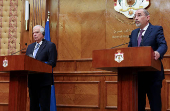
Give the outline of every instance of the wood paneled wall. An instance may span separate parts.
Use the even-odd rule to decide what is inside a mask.
[[[32,35],[32,27],[37,24],[41,24],[41,25],[45,26],[45,22],[47,17],[47,11],[50,11],[50,25],[51,41],[57,45],[58,53],[58,60],[67,60],[74,59],[91,58],[92,51],[96,49],[101,49],[110,48],[117,45],[129,42],[129,36],[133,29],[137,28],[134,23],[133,19],[127,19],[124,15],[119,13],[114,10],[114,0],[56,0],[30,0],[30,18],[29,31],[24,30],[25,25],[22,25],[22,36],[21,46],[24,47],[26,42],[29,44],[33,42]],[[164,32],[166,40],[169,41],[169,37],[168,36],[170,33],[168,30],[170,25],[168,25],[170,16],[166,13],[170,12],[168,7],[170,3],[168,0],[161,1],[159,0],[150,0],[150,4],[147,9],[150,13],[151,17],[150,22],[154,25],[162,25],[164,29]],[[170,54],[169,49],[167,53],[168,56]],[[127,47],[127,45],[124,45],[120,47]],[[23,5],[25,1],[23,0]],[[22,13],[24,16],[24,11]],[[168,46],[170,45],[168,41]],[[21,20],[24,21],[24,19]]]
[[[97,49],[101,49],[110,48],[129,41],[129,34],[130,36],[132,30],[136,28],[133,19],[129,19],[114,10],[114,0],[88,0],[84,1],[78,0],[58,0],[58,21],[59,23],[57,27],[58,31],[55,35],[51,35],[52,38],[56,38],[56,34],[57,35],[58,41],[57,40],[59,56],[58,57],[59,60],[78,59],[87,58],[91,58],[92,52],[93,50]],[[169,41],[168,40],[169,30],[168,32],[169,27],[167,24],[169,21],[169,15],[165,14],[167,13],[169,9],[163,6],[169,4],[169,1],[165,0],[160,2],[159,0],[151,0],[150,3],[149,7],[147,8],[150,13],[151,17],[151,18],[150,22],[154,25],[162,25],[164,29],[166,40]],[[127,45],[125,45],[121,47],[127,47]],[[168,55],[169,53],[169,49],[167,53]],[[169,46],[169,42],[168,42],[168,46]],[[157,5],[159,4],[160,6]]]
[[[60,111],[66,111],[70,110],[77,111],[117,111],[117,73],[115,72],[111,72],[107,71],[99,70],[92,68],[92,60],[88,59],[83,59],[85,60],[60,60],[57,62],[57,66],[55,69],[55,88],[56,92],[57,108]],[[170,70],[169,62],[165,62],[169,60],[170,56],[165,56],[163,62],[165,66],[165,79],[163,80],[162,95],[162,111],[165,111],[169,110],[169,105],[170,107],[169,100],[170,100],[169,96],[170,92],[169,93],[170,84],[169,86],[170,78]],[[147,102],[146,109],[148,111],[150,111],[149,103],[147,98]],[[95,96],[89,100],[89,96],[93,95],[93,94],[97,96],[98,99],[95,98]],[[98,100],[99,105],[94,105]],[[86,105],[92,101],[94,102],[89,105]],[[90,86],[88,85],[91,84]]]
[[[32,28],[36,25],[43,25],[41,26],[45,27],[45,24],[47,16],[46,7],[47,1],[45,0],[24,0],[22,1],[23,7],[21,8],[23,8],[22,12],[21,31],[22,32],[21,35],[21,47],[20,45],[21,49],[22,49],[28,46],[25,45],[26,42],[28,45],[30,44],[34,42],[34,41],[32,33]],[[30,15],[28,23],[28,30],[29,31],[25,30],[26,25],[25,20],[25,1],[29,1],[30,5]],[[26,50],[25,50],[21,52],[21,53],[23,52],[24,54]]]
[[[117,111],[117,73],[100,70],[92,68],[92,51],[97,49],[101,49],[110,48],[117,45],[129,42],[129,36],[132,30],[136,28],[133,20],[127,18],[123,15],[119,13],[114,10],[114,0],[28,0],[30,3],[30,12],[29,29],[27,32],[25,29],[24,11],[25,7],[25,0],[22,0],[21,27],[21,50],[25,47],[25,43],[29,44],[33,42],[32,33],[32,26],[39,24],[45,26],[47,15],[47,11],[50,11],[50,29],[51,41],[55,43],[57,47],[58,53],[58,58],[57,65],[54,69],[54,75],[57,111]],[[170,46],[170,38],[168,37],[170,34],[169,30],[170,16],[168,13],[170,12],[170,0],[150,0],[150,4],[147,9],[150,13],[151,17],[150,22],[154,25],[162,25],[164,29],[165,36],[168,46]],[[165,71],[165,80],[163,81],[162,96],[162,111],[170,110],[170,84],[170,53],[169,48],[163,60]],[[9,74],[4,73],[0,73],[0,111],[8,111],[8,104]],[[28,98],[27,107],[27,111],[29,111],[29,96]],[[147,110],[149,111],[149,104],[147,100]],[[122,47],[127,47],[127,45],[123,45]],[[25,54],[24,50],[21,54]]]

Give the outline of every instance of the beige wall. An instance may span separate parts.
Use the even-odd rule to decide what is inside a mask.
[[[15,0],[17,1],[9,0],[1,0],[0,3],[0,35],[0,54],[1,56],[5,55],[9,55],[15,52],[20,50],[20,43],[21,25],[21,19],[22,1],[20,0]]]

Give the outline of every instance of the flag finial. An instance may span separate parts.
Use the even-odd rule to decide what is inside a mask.
[[[50,13],[48,10],[48,14],[47,21],[49,21]]]

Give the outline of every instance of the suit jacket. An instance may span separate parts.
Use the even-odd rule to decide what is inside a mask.
[[[152,47],[154,51],[158,51],[160,55],[160,56],[159,60],[163,59],[163,57],[167,50],[167,44],[165,40],[164,33],[163,35],[163,30],[162,26],[155,26],[150,23],[149,24],[149,25],[147,29],[141,42],[140,46],[150,46]],[[139,76],[144,75],[143,77],[148,78],[152,80],[163,80],[164,78],[164,71],[163,66],[161,61],[161,71],[144,72],[139,72],[143,74],[140,75],[139,73]],[[138,34],[140,30],[140,28],[138,28],[132,31],[130,41],[128,47],[138,47],[138,43],[137,42],[138,38]]]
[[[49,41],[46,41],[44,38],[43,41],[39,48],[39,49],[35,57],[35,59],[39,60],[40,61],[44,62],[52,66],[53,67],[57,66],[56,65],[57,56],[57,52],[55,44]],[[29,74],[28,77],[28,87],[32,87],[51,85],[53,84],[53,76],[52,72],[51,74],[44,73],[38,74],[40,73],[36,74],[37,73],[33,74]],[[26,55],[32,55],[35,47],[36,43],[33,43],[29,45],[26,52]]]

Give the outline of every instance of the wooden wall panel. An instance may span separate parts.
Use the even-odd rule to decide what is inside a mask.
[[[106,28],[105,11],[105,6],[104,8],[105,2],[103,0],[93,1],[93,3],[92,4],[90,0],[84,4],[88,6],[88,8],[82,12],[81,23],[82,24],[81,27],[81,58],[91,58],[92,56],[92,51],[96,49],[105,49],[106,47],[105,43],[106,41],[105,35],[106,33],[105,26]]]
[[[105,8],[103,7],[105,3],[103,0],[94,1],[88,0],[84,1],[76,0],[68,1],[70,0],[60,0],[59,26],[59,42],[58,49],[59,55],[58,59],[60,60],[67,59],[74,59],[87,58],[92,56],[92,50],[94,49],[98,49],[105,48],[105,16]]]
[[[113,106],[111,106],[111,108],[106,106],[107,96],[106,92],[108,92],[110,97],[113,94],[116,96],[115,93],[112,93],[111,91],[116,90],[111,88],[116,88],[115,85],[117,84],[110,84],[108,89],[106,86],[105,81],[106,79],[108,83],[110,79],[111,80],[117,80],[117,78],[115,74],[106,73],[111,76],[108,76],[99,72],[96,72],[95,75],[91,73],[84,73],[83,71],[79,71],[79,72],[63,74],[58,72],[56,74],[54,77],[55,81],[56,99],[58,101],[57,104],[57,110],[59,111],[63,110],[67,111],[69,107],[71,109],[69,110],[80,111],[108,111],[111,109],[113,110]],[[111,103],[107,102],[112,105],[113,101],[114,103],[116,102],[117,104],[117,100],[111,100],[110,98]],[[114,110],[117,110],[117,107],[114,107]],[[58,104],[61,103],[63,104]]]
[[[20,49],[23,49],[28,46],[25,45],[25,43],[30,44],[32,40],[32,38],[30,39],[29,35],[29,31],[26,31],[26,27],[25,16],[25,1],[27,0],[22,0],[22,4],[21,17],[21,32],[20,45]],[[21,54],[26,52],[26,48],[25,50],[21,51]],[[29,24],[28,26],[29,28],[30,23],[27,24]]]
[[[165,56],[162,61],[163,62],[163,66],[165,70],[170,69],[170,61],[169,63],[170,59],[170,56]]]
[[[0,73],[0,111],[8,111],[8,106],[9,92],[9,74],[7,73]]]
[[[106,104],[106,108],[115,108],[116,110],[117,106],[117,101],[116,100],[118,99],[117,94],[117,81],[105,81],[105,85],[106,89],[105,87],[106,91],[105,96],[106,101],[105,99],[106,103],[104,104]]]
[[[36,25],[43,25],[41,26],[45,27],[46,17],[47,17],[46,14],[47,14],[46,11],[46,0],[23,0],[22,3],[23,5],[22,10],[23,8],[22,12],[22,16],[23,15],[21,19],[22,23],[20,24],[22,24],[21,29],[21,49],[25,48],[26,47],[25,44],[26,42],[28,45],[34,42],[33,36],[32,33],[32,28]],[[29,1],[30,7],[30,14],[28,26],[28,31],[25,30],[26,25],[25,20],[25,1]],[[22,51],[22,54],[25,54],[26,49],[25,51]]]
[[[91,60],[87,60],[83,62],[81,61],[77,61],[76,68],[77,71],[94,71],[98,69],[92,68],[92,64]]]
[[[88,0],[84,1],[78,0],[47,0],[49,1],[43,0],[30,0],[30,8],[31,8],[30,12],[29,35],[28,31],[24,31],[25,27],[24,17],[22,16],[22,23],[21,44],[21,48],[25,47],[25,43],[29,44],[33,42],[32,35],[32,27],[36,24],[40,24],[44,26],[46,21],[47,15],[47,11],[50,11],[51,14],[50,19],[51,40],[57,45],[58,53],[58,59],[61,60],[91,58],[92,51],[96,49],[102,49],[109,48],[125,43],[129,42],[129,36],[133,29],[137,28],[134,23],[133,19],[129,19],[122,14],[119,13],[114,10],[114,0]],[[170,15],[168,15],[170,2],[167,0],[162,1],[158,0],[151,0],[149,5],[147,9],[150,13],[151,17],[150,22],[154,25],[162,25],[164,29],[164,33],[169,47],[170,46],[169,39],[168,34],[169,36],[169,24],[168,26]],[[168,50],[167,55],[170,55],[169,48]],[[25,15],[23,10],[21,15]],[[124,45],[120,47],[127,47],[127,45]],[[22,3],[25,4],[25,0],[23,0]],[[24,5],[23,6],[24,11]]]
[[[77,15],[71,14],[67,14],[69,15],[63,14],[58,15],[60,16],[60,21],[59,26],[60,24],[59,31],[59,36],[58,53],[58,59],[68,58],[69,59],[73,59],[80,58],[81,46],[81,38],[80,34],[81,32],[80,30],[81,28],[78,22],[79,21],[77,17],[75,16]]]
[[[134,23],[134,21],[135,20],[126,18],[125,16],[119,13],[114,10],[114,1],[112,0],[107,0],[91,1],[91,0],[84,2],[76,0],[72,1],[64,0],[60,0],[59,3],[59,34],[58,47],[59,55],[58,59],[61,60],[73,59],[90,58],[93,50],[98,49],[110,48],[121,44],[129,42],[129,35],[132,33],[130,32],[136,28],[137,28]],[[167,8],[156,8],[158,4],[162,6],[164,6],[167,1],[161,2],[158,0],[152,0],[154,1],[150,1],[150,4],[148,8],[147,8],[150,13],[151,17],[150,22],[154,25],[162,25],[164,29],[166,39],[169,40],[168,35],[169,35],[168,26],[166,23],[169,21],[168,16],[164,17],[165,13],[168,11]],[[124,45],[120,47],[127,47],[127,45]],[[166,53],[169,54],[169,51]],[[169,43],[168,41],[168,45],[169,47]]]
[[[59,21],[60,21],[58,26],[59,28],[59,41],[58,48],[58,59],[65,59],[63,58],[73,59],[80,58],[81,46],[81,35],[80,14],[78,12],[80,11],[77,7],[79,6],[77,4],[78,0],[71,0],[73,1],[67,0],[60,0],[59,4],[60,8],[59,15]],[[70,5],[71,4],[73,5]],[[68,8],[65,8],[66,7]],[[76,9],[77,8],[77,11]]]
[[[168,0],[164,0],[166,1],[162,1],[161,4],[162,7],[159,7],[161,11],[160,15],[162,16],[161,19],[161,25],[163,26],[164,30],[164,32],[168,46],[170,47],[170,36],[169,38],[170,33],[169,28],[170,30],[169,22],[170,24],[170,18],[169,20],[170,16],[169,14],[167,16],[167,12],[168,13],[170,13],[169,7],[168,6],[170,5],[170,1]],[[168,49],[167,55],[170,55],[170,50]]]
[[[71,65],[72,68],[67,71],[65,67],[65,71],[55,71],[54,79],[55,81],[55,87],[56,85],[62,85],[62,82],[67,82],[67,84],[74,85],[72,84],[76,81],[78,83],[84,81],[88,82],[99,81],[100,83],[101,90],[99,91],[100,95],[100,102],[99,109],[96,111],[110,111],[109,110],[113,111],[117,111],[117,75],[118,74],[105,71],[101,71],[95,70],[91,67],[91,60],[87,59],[88,60],[83,59],[85,60],[69,60],[68,63],[72,62],[75,65],[70,64],[66,65],[66,67],[70,67],[68,66]],[[170,92],[169,91],[169,87],[170,73],[168,69],[166,69],[165,72],[165,80],[163,81],[162,94],[162,111],[168,110],[169,109],[169,105],[168,101],[170,100],[169,97]],[[78,111],[82,110],[85,111],[95,111],[97,110],[96,109],[88,108],[86,109],[85,107],[79,108],[81,106],[75,106],[77,105],[70,106],[70,104],[66,102],[63,104],[57,104],[57,107],[59,111],[66,111],[68,110],[68,106],[71,110]],[[58,97],[58,91],[63,90],[69,90],[71,86],[68,85],[68,87],[57,87],[56,90],[56,94]],[[147,98],[146,106],[146,110],[149,111],[150,111],[149,102]],[[61,60],[57,63],[60,64],[63,62],[66,64],[67,64],[67,60]],[[61,102],[61,98],[59,99],[57,99],[57,101]],[[168,57],[164,58],[167,59]],[[67,95],[68,94],[64,95],[67,96]]]
[[[86,81],[71,81],[69,82],[61,81],[59,82],[55,82],[55,87],[57,95],[56,94],[57,104],[58,106],[62,106],[83,107],[97,108],[99,107],[100,93],[99,91],[100,87],[100,82],[98,81],[94,81],[90,82]],[[57,89],[61,89],[62,90],[57,90]]]
[[[0,111],[8,111],[8,105],[0,105]]]
[[[58,44],[59,34],[59,27],[58,29],[59,21],[59,0],[47,0],[46,3],[46,17],[49,10],[50,14],[49,21],[50,25],[49,23],[50,27],[50,33],[51,41],[56,44],[57,49],[58,48]]]
[[[168,72],[165,72],[165,80],[163,80],[163,85],[161,93],[162,99],[162,109],[166,110],[164,109],[168,110],[166,111],[170,110],[170,102],[169,104],[170,96],[170,91],[169,93],[170,89],[170,83],[169,85],[170,81],[170,72],[166,71]]]
[[[8,104],[9,94],[9,74],[7,73],[0,73],[0,104],[5,104],[3,105]]]
[[[0,103],[7,104],[8,104],[9,94],[9,82],[0,82]]]
[[[133,19],[129,19],[122,14],[115,11],[114,8],[114,0],[107,0],[106,3],[106,17],[105,15],[106,19],[106,48],[110,48],[122,44],[129,42],[129,35],[130,35],[132,30],[136,28],[135,23],[134,25],[134,21]],[[122,47],[126,47],[129,45],[121,45],[123,46],[119,46]]]
[[[54,71],[75,71],[75,65],[76,65],[74,61],[61,61],[63,62],[59,62],[57,63],[55,69],[54,67]]]
[[[170,110],[170,81],[167,80],[166,82],[167,86],[167,109]]]

